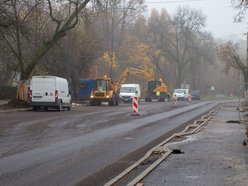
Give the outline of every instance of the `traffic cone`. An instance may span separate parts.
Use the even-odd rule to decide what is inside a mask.
[[[139,116],[138,107],[138,97],[137,96],[133,96],[133,100],[132,104],[133,106],[133,110],[131,115],[134,116]]]

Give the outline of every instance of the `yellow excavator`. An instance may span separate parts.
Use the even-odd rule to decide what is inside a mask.
[[[98,78],[94,80],[94,86],[92,90],[91,89],[90,101],[90,105],[95,106],[100,106],[102,102],[108,102],[109,106],[119,105],[118,96],[118,88],[117,84],[113,82],[111,78],[110,78],[105,75],[103,78]]]
[[[148,71],[138,69],[134,68],[127,68],[129,67],[125,68],[118,82],[118,89],[120,89],[121,85],[125,82],[126,78],[130,75],[142,76],[149,80],[148,82],[147,91],[145,98],[145,101],[149,102],[156,98],[157,101],[164,102],[167,97],[167,87],[163,81],[161,80],[163,79],[158,80],[154,80],[154,74]]]
[[[167,97],[167,87],[164,82],[163,82],[161,78],[160,80],[156,80],[150,81],[148,82],[147,93],[145,97],[145,101],[147,102],[151,102],[154,98],[155,99],[160,102],[164,102]]]

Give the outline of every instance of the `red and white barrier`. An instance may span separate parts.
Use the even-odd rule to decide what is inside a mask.
[[[133,111],[131,115],[134,116],[139,116],[138,107],[138,98],[139,97],[135,96],[134,95],[132,104],[133,106]]]

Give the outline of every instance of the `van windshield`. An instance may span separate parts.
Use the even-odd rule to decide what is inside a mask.
[[[184,93],[184,90],[182,89],[176,89],[175,88],[174,93]]]
[[[135,92],[135,88],[133,87],[121,87],[120,92],[123,93],[134,93]]]

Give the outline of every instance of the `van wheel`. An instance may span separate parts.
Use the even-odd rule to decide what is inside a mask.
[[[62,111],[63,109],[61,101],[58,108],[59,111]]]
[[[45,107],[45,111],[48,111],[48,107]]]
[[[37,106],[33,106],[33,111],[37,111]]]
[[[71,110],[71,105],[70,105],[66,108],[69,110]]]

